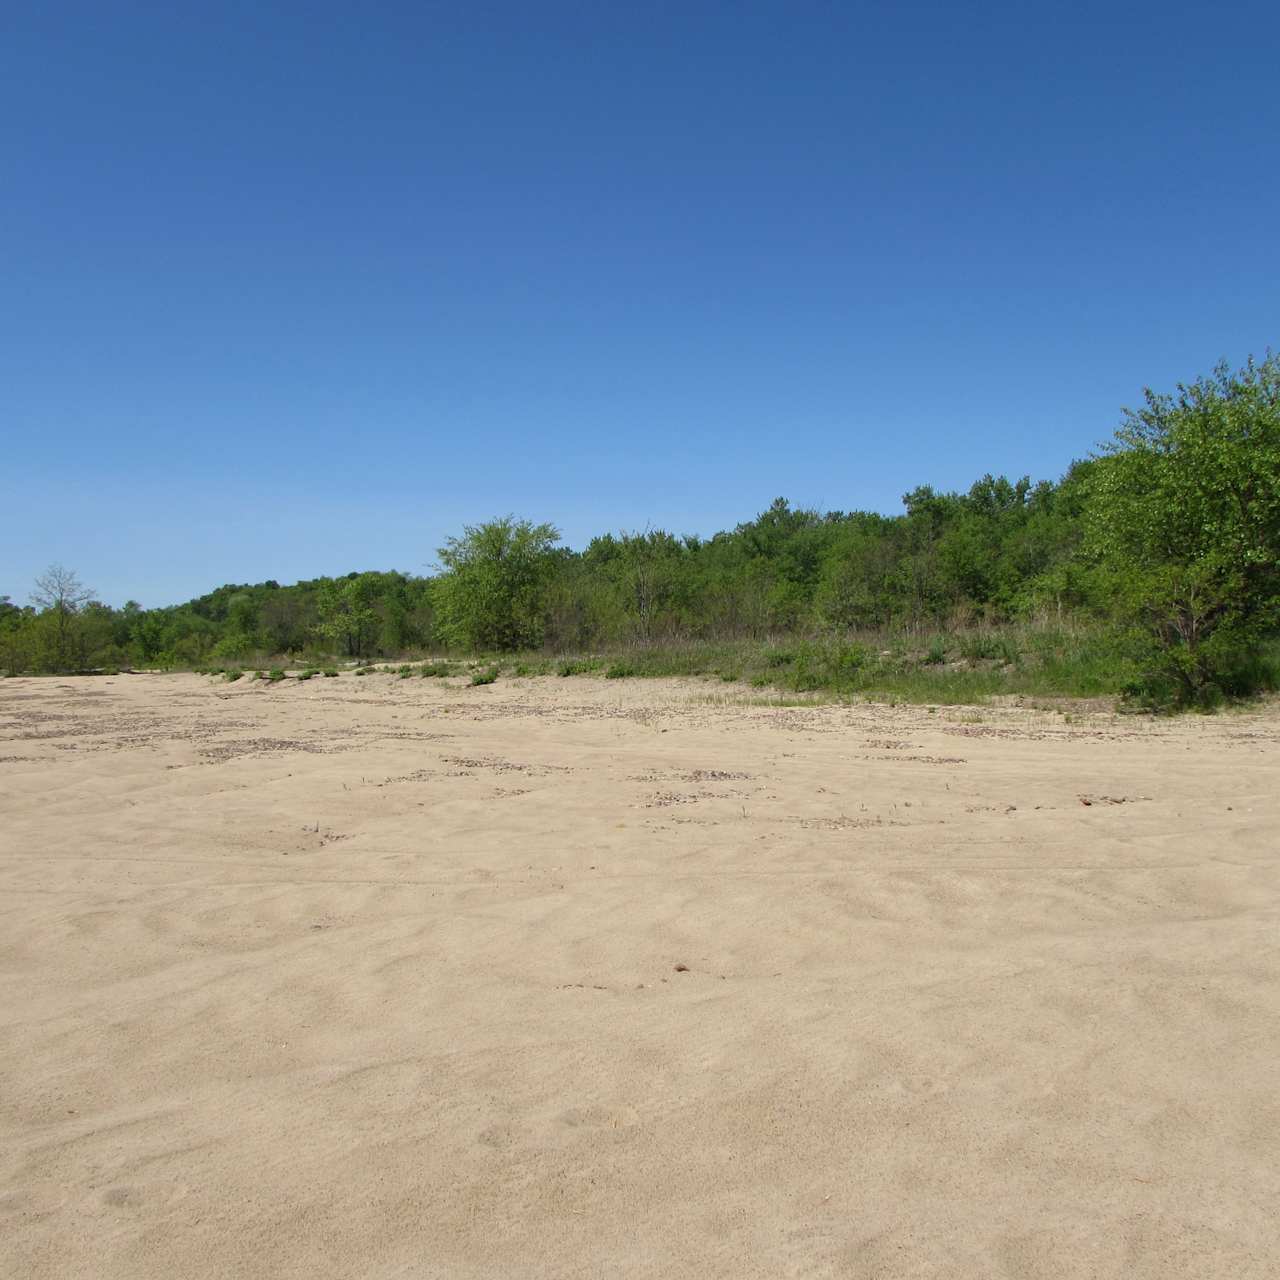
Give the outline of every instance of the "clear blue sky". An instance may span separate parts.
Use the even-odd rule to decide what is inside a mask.
[[[25,600],[33,576],[52,560],[70,565],[109,602],[171,603],[223,583],[375,568],[428,569],[445,534],[507,511],[557,523],[573,546],[610,527],[708,533],[750,517],[779,493],[803,504],[892,511],[916,483],[963,488],[987,470],[1052,478],[1106,437],[1146,384],[1162,388],[1280,342],[1280,7],[1275,4],[556,3],[45,3],[7,4],[0,41],[0,591]]]

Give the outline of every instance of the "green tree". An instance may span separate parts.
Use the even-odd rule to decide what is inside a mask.
[[[317,629],[335,648],[351,657],[363,657],[371,652],[378,626],[378,615],[374,607],[378,575],[372,573],[354,574],[344,580],[327,582],[321,587],[317,602],[319,618]]]
[[[1141,625],[1152,643],[1150,695],[1185,703],[1206,700],[1221,691],[1244,692],[1257,640],[1280,622],[1280,358],[1270,355],[1259,364],[1251,359],[1239,372],[1221,364],[1212,374],[1165,396],[1147,390],[1143,409],[1128,411],[1113,443],[1089,475],[1085,546],[1106,573],[1117,608]]]
[[[435,597],[438,630],[449,644],[475,651],[488,649],[511,650],[541,645],[545,629],[544,593],[555,564],[554,547],[561,535],[551,524],[538,524],[508,516],[475,526],[466,526],[461,538],[450,538],[438,553],[443,572],[436,584]]]
[[[36,579],[31,598],[45,620],[42,627],[44,641],[42,663],[48,670],[61,671],[75,670],[84,664],[80,635],[82,610],[94,599],[94,593],[82,583],[74,572],[59,564],[53,564]]]

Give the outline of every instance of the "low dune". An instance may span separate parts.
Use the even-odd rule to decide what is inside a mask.
[[[716,682],[537,678],[490,685],[345,674],[336,679],[224,684],[188,674],[0,682],[0,1275],[20,1278],[457,1277],[1262,1278],[1280,1271],[1280,709],[1166,720],[1040,709],[797,705]]]

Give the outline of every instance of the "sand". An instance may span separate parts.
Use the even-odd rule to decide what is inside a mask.
[[[1168,722],[1043,710],[763,705],[759,692],[711,682],[542,678],[482,687],[349,674],[306,682],[221,684],[189,674],[0,682],[0,1275],[17,1278],[380,1277],[1275,1277],[1280,1264],[1280,709]]]

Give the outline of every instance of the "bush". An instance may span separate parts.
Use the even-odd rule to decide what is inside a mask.
[[[543,640],[543,591],[555,567],[554,546],[560,536],[554,526],[506,517],[476,526],[465,526],[462,538],[450,538],[438,554],[445,571],[436,581],[433,595],[439,632],[450,644],[476,651],[536,648]]]
[[[498,678],[499,670],[498,666],[490,666],[490,667],[474,672],[471,677],[470,682],[471,686],[479,686],[494,684]]]
[[[1211,706],[1263,675],[1253,657],[1280,623],[1280,355],[1233,372],[1226,366],[1167,397],[1147,391],[1145,408],[1128,412],[1113,444],[1088,475],[1084,543],[1109,585],[1114,609],[1146,632],[1150,649],[1129,697],[1153,706]]]
[[[286,677],[286,672],[280,669],[271,669],[267,676],[268,681],[273,682],[283,681]]]
[[[637,676],[637,670],[635,665],[629,662],[617,661],[608,666],[604,674],[607,679],[619,679]]]
[[[242,678],[244,673],[240,670],[226,670],[224,679],[228,682],[235,682]]]
[[[330,678],[337,677],[339,674],[339,670],[332,668],[327,668],[323,670],[323,677]]]

